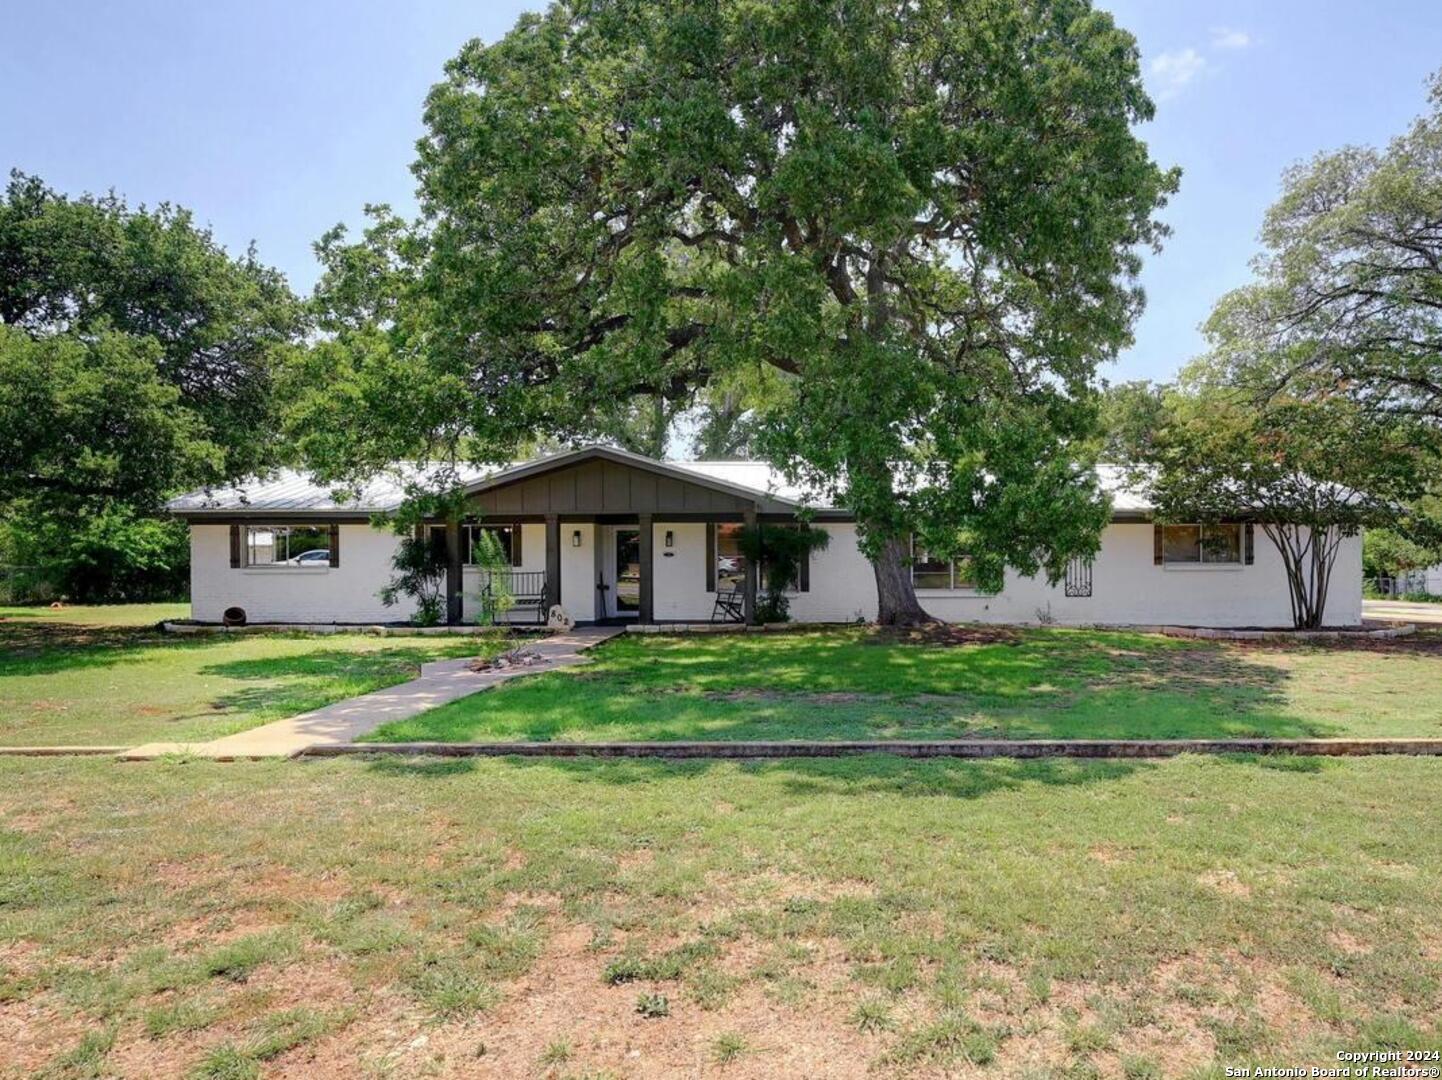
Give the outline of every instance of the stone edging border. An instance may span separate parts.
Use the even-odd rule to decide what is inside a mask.
[[[122,746],[77,745],[73,746],[0,746],[0,757],[100,756],[117,755],[125,752],[130,747]]]
[[[463,636],[489,635],[508,630],[513,634],[528,636],[545,636],[554,632],[541,625],[519,624],[513,627],[470,624],[455,626],[422,627],[368,623],[260,623],[231,626],[213,623],[193,623],[164,621],[159,626],[164,633],[183,635],[301,633],[322,635],[347,633],[383,637],[434,636],[458,635]]]
[[[1285,754],[1307,756],[1354,756],[1387,755],[1442,756],[1442,738],[1379,738],[1375,739],[1195,739],[1173,740],[898,740],[727,742],[708,741],[624,742],[348,743],[314,747],[301,752],[297,757],[325,757],[371,755],[597,758],[717,759],[769,759],[835,757],[877,753],[912,758],[1161,758],[1187,754]]]
[[[1410,623],[1377,627],[1323,630],[1299,630],[1284,628],[1259,628],[1237,629],[1181,626],[1160,624],[1107,624],[1100,623],[1057,627],[1061,629],[1094,630],[1156,634],[1168,637],[1223,640],[1324,641],[1401,638],[1417,633],[1417,626]],[[632,624],[625,627],[627,633],[659,635],[784,633],[805,631],[810,629],[855,626],[855,623],[785,623],[748,626],[734,623],[658,623],[654,624]],[[980,624],[960,623],[965,626],[1038,629],[1043,627],[1034,623],[1010,623]]]
[[[1247,754],[1343,757],[1385,755],[1442,756],[1442,738],[1243,739],[1116,740],[851,740],[817,741],[520,742],[455,743],[435,742],[379,743],[342,743],[314,746],[296,752],[290,757],[391,756],[586,758],[757,760],[796,758],[831,758],[868,754],[886,754],[905,758],[1016,759],[1061,758],[1119,759],[1164,758],[1187,754]],[[80,745],[72,746],[0,746],[0,757],[125,756],[130,747]],[[213,760],[251,760],[245,754]]]

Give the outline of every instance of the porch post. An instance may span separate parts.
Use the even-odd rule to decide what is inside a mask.
[[[653,516],[649,514],[638,514],[639,534],[640,587],[638,621],[642,624],[650,624],[654,622],[653,583],[653,555],[654,525]]]
[[[461,532],[459,518],[453,515],[447,518],[445,529],[447,562],[446,571],[446,625],[459,625],[462,621],[463,572],[462,567]]]
[[[747,625],[756,625],[756,604],[758,577],[758,568],[753,560],[747,559],[745,565],[745,575],[743,593],[743,622]],[[743,512],[743,526],[749,532],[753,532],[757,525],[757,513],[754,507]]]
[[[548,605],[561,604],[561,536],[559,515],[551,514],[545,517],[546,574],[547,598]]]

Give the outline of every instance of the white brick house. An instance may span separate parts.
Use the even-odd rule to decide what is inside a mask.
[[[604,447],[587,447],[469,478],[466,521],[430,525],[449,551],[449,622],[477,619],[484,571],[470,562],[475,530],[491,530],[511,556],[513,570],[579,621],[702,622],[728,617],[718,595],[743,613],[753,606],[758,572],[740,555],[735,533],[750,521],[793,521],[804,500],[762,462],[663,462]],[[912,570],[919,600],[934,616],[953,621],[1095,625],[1288,626],[1292,620],[1282,559],[1260,531],[1242,523],[1207,526],[1157,526],[1145,501],[1105,470],[1100,479],[1112,500],[1113,516],[1094,561],[1074,563],[1063,583],[1008,574],[1000,592],[984,593],[968,583],[965,565],[932,561],[918,550]],[[269,481],[182,496],[169,509],[191,524],[193,618],[218,622],[227,608],[240,607],[251,622],[364,623],[405,619],[408,609],[383,606],[377,593],[387,580],[398,537],[370,520],[398,506],[403,495],[393,484],[376,483],[355,502],[337,502],[328,490],[290,472]],[[829,545],[813,554],[789,608],[796,621],[844,622],[874,619],[878,602],[871,566],[857,548],[855,523],[845,511],[812,503],[811,526],[830,533]],[[1353,626],[1361,621],[1361,540],[1343,540],[1323,622]]]

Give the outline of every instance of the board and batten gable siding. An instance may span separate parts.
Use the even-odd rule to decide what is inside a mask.
[[[468,496],[467,505],[484,519],[552,514],[615,515],[652,514],[738,514],[754,505],[754,500],[671,476],[667,476],[601,458],[512,481]]]
[[[231,527],[227,524],[191,523],[191,617],[204,622],[219,622],[226,607],[243,607],[250,622],[335,623],[387,622],[409,619],[414,607],[406,597],[389,609],[382,604],[377,593],[391,578],[391,561],[400,539],[393,533],[362,523],[340,523],[335,530],[340,565],[333,567],[231,567]]]

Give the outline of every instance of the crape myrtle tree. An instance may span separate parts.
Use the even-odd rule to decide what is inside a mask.
[[[1093,552],[1107,513],[1089,469],[1095,424],[1094,368],[1124,345],[1141,303],[1138,254],[1164,236],[1154,217],[1178,179],[1152,162],[1132,126],[1151,117],[1133,38],[1084,0],[825,0],[665,0],[653,3],[565,0],[521,19],[499,42],[467,44],[429,95],[416,167],[423,217],[408,239],[415,269],[381,354],[335,357],[324,378],[388,419],[315,438],[319,459],[337,471],[444,444],[499,461],[529,438],[594,436],[619,402],[638,397],[688,403],[714,382],[768,370],[785,385],[756,416],[751,448],[812,490],[851,508],[876,575],[882,623],[924,620],[909,580],[911,534],[936,551],[970,551],[983,584],[999,585],[1004,564],[1057,578],[1072,555]],[[317,418],[332,407],[313,396],[306,415]]]
[[[1262,392],[1275,384],[1285,359],[1262,355],[1245,368],[1208,356],[1187,367],[1177,385],[1164,392],[1165,411],[1149,440],[1135,449],[1133,481],[1150,490],[1160,521],[1209,523],[1249,519],[1278,553],[1286,574],[1294,626],[1307,629],[1321,627],[1340,546],[1364,530],[1396,523],[1404,506],[1419,497],[1437,461],[1425,428],[1370,411],[1329,385],[1293,381],[1282,391]]]

